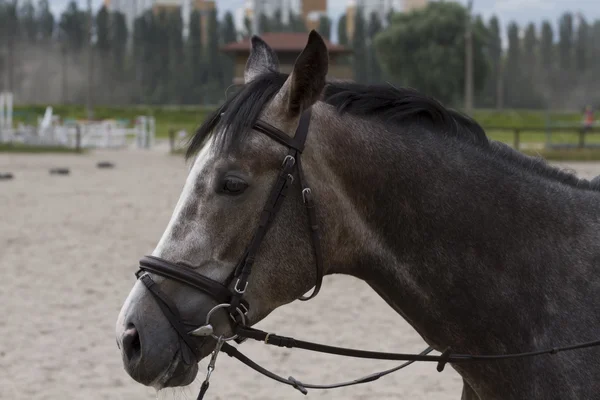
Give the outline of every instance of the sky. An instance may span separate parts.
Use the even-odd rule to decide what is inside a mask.
[[[503,27],[507,26],[509,22],[514,21],[523,27],[530,22],[534,22],[537,26],[546,18],[556,27],[559,16],[565,11],[578,12],[582,13],[589,22],[600,18],[600,0],[474,0],[474,13],[482,15],[486,22],[493,15],[498,16]],[[328,10],[331,18],[336,21],[343,12],[349,0],[328,0]],[[244,4],[244,0],[216,0],[220,16],[227,11],[233,11]],[[49,0],[50,6],[55,15],[59,15],[71,0]],[[100,7],[102,0],[92,0],[93,8]],[[87,0],[76,0],[82,8],[87,6]],[[468,0],[456,0],[465,5]],[[366,2],[374,0],[363,0]]]

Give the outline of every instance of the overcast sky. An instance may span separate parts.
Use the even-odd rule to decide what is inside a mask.
[[[534,22],[538,25],[543,19],[548,19],[555,25],[560,15],[565,11],[580,12],[584,15],[588,22],[600,18],[600,0],[474,0],[474,12],[481,15],[487,20],[494,14],[498,16],[504,28],[512,19],[522,26],[529,22]],[[329,15],[335,20],[344,12],[348,0],[328,0]],[[219,14],[238,8],[244,4],[244,0],[216,0]],[[62,12],[70,0],[49,0],[53,12],[58,15]],[[92,0],[93,6],[98,8],[101,4],[102,0]],[[77,0],[81,7],[86,7],[87,0]],[[457,0],[466,5],[467,0]],[[363,0],[366,2],[374,0]]]

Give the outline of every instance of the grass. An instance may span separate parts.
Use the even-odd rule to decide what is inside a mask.
[[[85,153],[85,150],[77,150],[73,148],[58,146],[27,145],[18,143],[11,143],[7,144],[0,144],[0,153],[65,153],[80,154]]]
[[[107,119],[114,119],[126,121],[133,126],[137,116],[154,116],[156,124],[156,137],[161,138],[167,138],[171,129],[176,131],[184,129],[189,133],[193,132],[203,121],[212,108],[208,108],[192,106],[159,106],[138,105],[121,107],[113,106],[98,106],[94,108],[94,119],[98,120]],[[33,106],[15,106],[13,119],[15,123],[22,122],[27,124],[36,125],[38,117],[42,117],[45,112],[46,106],[31,105]],[[85,105],[52,105],[54,115],[58,115],[64,120],[87,120]]]
[[[549,161],[583,161],[587,162],[592,161],[600,161],[600,149],[551,149],[531,150],[522,150],[523,153],[532,156],[540,157],[540,156]]]
[[[514,127],[526,129],[520,132],[521,151],[526,152],[533,151],[549,159],[563,160],[568,159],[598,160],[600,157],[596,149],[574,150],[542,150],[543,146],[547,139],[545,131],[550,122],[554,129],[551,142],[563,144],[578,144],[579,136],[572,132],[560,131],[560,126],[580,126],[582,114],[578,112],[554,111],[550,113],[544,110],[495,110],[479,109],[474,111],[473,118],[483,126],[490,138],[512,145],[514,144]],[[138,105],[122,107],[112,106],[98,106],[94,108],[95,119],[106,119],[110,118],[124,120],[133,125],[136,116],[151,115],[155,117],[156,125],[156,137],[160,139],[168,138],[169,132],[184,130],[191,135],[215,107]],[[14,121],[32,124],[37,124],[37,118],[43,116],[46,106],[15,106]],[[87,119],[84,105],[52,105],[54,114],[68,120]],[[600,134],[587,134],[586,143],[600,144]],[[39,148],[39,152],[50,151],[62,151],[58,149]],[[183,150],[176,150],[174,154],[181,154]],[[37,152],[34,148],[28,152]],[[536,150],[529,150],[532,146]],[[8,151],[1,148],[0,151]]]

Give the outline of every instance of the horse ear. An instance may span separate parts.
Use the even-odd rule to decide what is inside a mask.
[[[309,107],[318,100],[325,86],[329,60],[328,51],[325,43],[321,36],[313,29],[309,35],[307,44],[297,59],[292,72],[283,86],[280,92],[280,96],[284,101],[287,113],[291,116],[296,116],[301,112]]]
[[[279,62],[276,54],[267,43],[254,34],[251,39],[251,51],[245,67],[244,76],[244,80],[246,84],[257,78],[260,75],[269,72],[279,72]]]

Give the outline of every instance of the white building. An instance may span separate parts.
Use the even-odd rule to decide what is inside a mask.
[[[154,3],[154,0],[105,0],[105,5],[109,11],[117,11],[123,13],[125,16],[127,27],[129,32],[133,32],[134,24],[135,19],[140,16],[146,11],[152,7]]]
[[[245,32],[246,30],[244,23],[245,17],[252,21],[254,13],[254,6],[255,2],[261,2],[260,6],[263,14],[269,18],[273,18],[277,10],[281,10],[282,22],[288,25],[290,13],[300,15],[302,10],[302,0],[245,0],[243,5],[235,10],[234,15],[234,20],[237,32]]]

